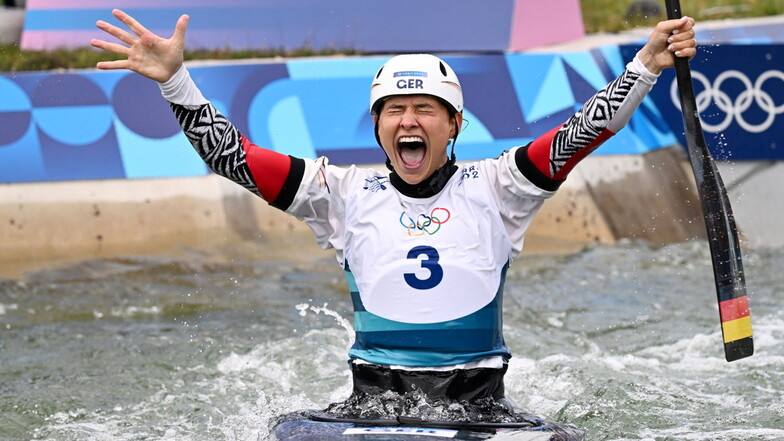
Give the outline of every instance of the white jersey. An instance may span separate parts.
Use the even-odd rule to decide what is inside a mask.
[[[306,161],[305,175],[288,212],[308,223],[322,248],[335,248],[338,260],[346,272],[354,303],[357,338],[349,356],[378,364],[413,366],[439,366],[469,363],[495,356],[510,357],[501,333],[501,299],[506,268],[521,250],[524,233],[543,201],[552,194],[533,185],[514,167],[514,151],[497,158],[464,165],[453,175],[443,190],[428,198],[413,198],[403,195],[390,184],[388,175],[373,170],[330,166],[325,159]]]
[[[627,123],[659,76],[649,72],[637,56],[625,71],[593,96],[566,123],[499,157],[462,166],[436,195],[429,198],[407,198],[390,184],[388,174],[366,169],[330,167],[326,159],[308,160],[288,156],[254,145],[204,98],[184,67],[160,87],[192,145],[213,171],[234,181],[275,206],[308,223],[321,247],[334,248],[350,287],[355,310],[356,341],[349,354],[352,359],[397,366],[422,367],[487,365],[479,362],[510,357],[502,336],[501,302],[506,268],[522,249],[523,236],[544,199],[551,196],[575,165]]]

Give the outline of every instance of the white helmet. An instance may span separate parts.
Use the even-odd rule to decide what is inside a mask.
[[[370,90],[370,111],[373,115],[378,111],[377,106],[386,98],[397,95],[407,95],[422,94],[434,96],[439,98],[452,107],[454,111],[459,113],[463,111],[463,101],[462,90],[458,78],[452,69],[441,59],[432,55],[424,54],[397,55],[386,62],[378,71],[372,83]]]

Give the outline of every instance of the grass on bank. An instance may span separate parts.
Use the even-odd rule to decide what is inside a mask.
[[[17,44],[0,44],[0,72],[14,72],[65,69],[93,68],[98,61],[110,61],[124,58],[114,54],[87,47],[75,49],[58,49],[50,51],[22,51]],[[318,51],[308,48],[304,48],[291,51],[270,49],[248,50],[217,49],[213,50],[185,51],[185,60],[234,60],[255,58],[292,57],[304,57],[320,55],[333,55],[337,54],[350,55],[357,53],[353,50],[324,50]]]
[[[666,17],[663,0],[581,0],[583,19],[587,33],[615,32],[632,29],[640,26],[649,27]],[[716,20],[731,18],[743,18],[760,17],[784,14],[784,0],[680,0],[683,15],[691,16],[699,21]],[[645,11],[651,7],[659,9],[659,15],[649,14]],[[649,8],[644,7],[649,4]]]
[[[581,0],[582,13],[587,33],[617,32],[638,27],[650,27],[664,17],[664,0]],[[99,61],[106,61],[119,58],[112,54],[98,51],[88,47],[73,50],[61,49],[50,51],[23,51],[15,44],[0,45],[0,72],[10,72],[67,69],[92,68]],[[784,14],[784,0],[681,0],[682,12],[699,20],[714,20],[726,18],[740,18],[757,17]],[[186,60],[209,59],[229,60],[234,59],[283,57],[301,57],[317,55],[356,54],[355,50],[335,49],[317,51],[307,48],[293,51],[275,50],[210,50],[186,52]],[[658,7],[658,14],[650,9]],[[646,8],[642,4],[646,4],[650,7]]]

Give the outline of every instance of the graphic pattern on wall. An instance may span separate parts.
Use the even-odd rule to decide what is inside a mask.
[[[155,83],[132,73],[85,71],[77,73],[30,73],[0,76],[0,182],[27,182],[67,180],[193,176],[209,173],[178,127],[170,109]],[[374,138],[372,118],[368,111],[368,90],[371,78],[388,57],[296,59],[286,62],[189,67],[192,76],[206,97],[257,145],[300,157],[328,156],[333,164],[381,163],[384,157]],[[459,160],[493,157],[512,147],[524,144],[565,121],[590,96],[622,72],[625,65],[616,46],[586,52],[557,54],[493,54],[444,57],[461,79],[466,101],[464,129],[455,148]],[[651,100],[646,100],[626,129],[599,149],[598,154],[640,153],[675,143],[675,139]]]

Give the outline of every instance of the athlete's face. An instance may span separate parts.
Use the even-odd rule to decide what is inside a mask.
[[[404,96],[393,96],[385,101],[376,117],[380,142],[397,174],[408,184],[417,184],[429,177],[432,173],[447,162],[446,150],[449,141],[455,134],[456,127],[461,127],[462,115],[458,113],[451,117],[446,107],[436,98],[426,95],[406,95]]]

